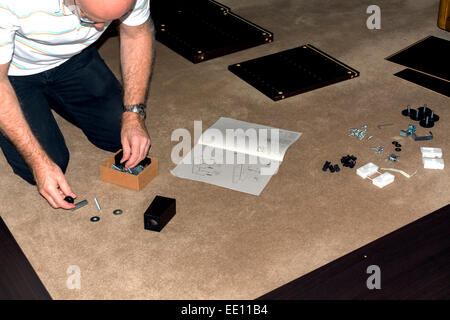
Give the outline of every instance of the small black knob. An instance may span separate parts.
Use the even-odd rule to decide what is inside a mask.
[[[329,167],[331,164],[331,162],[327,161],[326,161],[322,169],[324,171],[326,171]]]

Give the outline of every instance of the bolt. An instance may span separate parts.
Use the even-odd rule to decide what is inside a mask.
[[[427,106],[428,105],[424,104],[423,111],[423,112],[425,115],[426,111]]]
[[[96,198],[94,198],[95,203],[99,211],[101,211],[101,208]]]
[[[410,115],[410,110],[411,106],[409,104],[407,107],[408,111],[408,115]]]
[[[419,116],[419,112],[416,108],[416,120],[418,120]]]
[[[368,148],[377,152],[377,154],[380,154],[384,152],[384,150],[381,146],[377,146],[379,147]]]
[[[431,113],[430,120],[433,120],[434,112],[433,110]]]
[[[381,124],[377,126],[379,130],[380,129],[383,127],[388,126],[393,126],[393,124]]]

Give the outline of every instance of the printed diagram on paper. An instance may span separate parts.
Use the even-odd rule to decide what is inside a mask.
[[[301,132],[293,132],[245,122],[228,118],[220,118],[217,122],[203,133],[195,146],[170,173],[178,177],[207,183],[255,195],[259,195],[276,172],[283,159],[288,148],[301,136]],[[256,145],[249,143],[251,139],[258,141]],[[279,141],[277,145],[273,142]]]

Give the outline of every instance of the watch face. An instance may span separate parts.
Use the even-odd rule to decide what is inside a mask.
[[[139,108],[138,111],[139,115],[141,115],[143,117],[147,116],[146,115],[146,113],[144,109]]]
[[[145,106],[144,105],[140,105],[138,106],[137,107],[138,113],[143,117],[147,116],[146,115],[146,113]]]

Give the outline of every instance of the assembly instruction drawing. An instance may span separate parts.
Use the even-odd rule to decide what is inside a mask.
[[[276,172],[283,159],[288,148],[301,136],[302,132],[293,132],[265,126],[222,117],[202,134],[197,143],[170,173],[178,177],[207,183],[255,195],[259,195]]]

